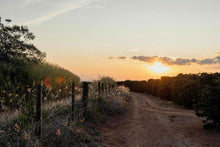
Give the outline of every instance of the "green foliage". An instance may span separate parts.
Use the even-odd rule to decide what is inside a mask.
[[[21,65],[25,62],[38,62],[42,61],[46,54],[37,49],[30,41],[34,39],[36,37],[32,34],[34,33],[29,32],[28,28],[24,26],[12,25],[14,26],[4,25],[4,24],[0,22],[0,60],[1,66],[6,66],[9,64],[17,65]]]
[[[3,106],[7,107],[9,109],[17,109],[22,107],[26,103],[30,103],[29,99],[35,99],[36,90],[36,85],[41,83],[42,81],[44,85],[44,89],[43,94],[48,98],[45,100],[49,101],[60,100],[58,99],[69,97],[71,94],[71,88],[72,82],[76,82],[75,83],[77,87],[79,84],[79,77],[68,71],[58,66],[49,64],[44,62],[43,62],[39,64],[28,64],[24,66],[27,68],[23,68],[16,73],[18,74],[14,74],[13,69],[12,71],[8,70],[8,71],[9,72],[0,74],[0,79],[2,79],[0,82],[1,83],[0,88],[0,95],[1,99],[0,104],[1,105],[0,110],[3,110]],[[34,104],[34,101],[30,101],[33,102]]]
[[[42,52],[34,46],[31,42],[35,37],[28,29],[27,27],[14,25],[15,26],[4,25],[0,20],[0,111],[6,111],[9,109],[21,109],[23,112],[25,108],[27,113],[28,109],[23,107],[28,106],[29,108],[29,104],[34,105],[35,93],[36,85],[41,83],[43,81],[45,88],[44,95],[48,94],[47,95],[48,100],[57,100],[63,98],[70,95],[72,81],[73,83],[74,81],[77,87],[79,84],[79,77],[68,71],[58,66],[43,62],[43,60],[46,54]],[[6,20],[9,22],[11,20]]]
[[[50,101],[54,101],[70,97],[72,88],[72,82],[75,82],[76,86],[78,86],[80,81],[79,77],[65,69],[61,68],[61,67],[44,62],[43,61],[45,54],[36,48],[30,41],[36,37],[25,27],[21,26],[6,26],[0,22],[0,112],[8,111],[12,111],[15,109],[19,110],[18,119],[14,120],[14,119],[6,124],[6,128],[0,128],[6,130],[0,137],[0,146],[3,145],[4,146],[7,142],[9,145],[16,143],[22,146],[30,146],[26,143],[36,143],[34,139],[29,142],[25,141],[26,131],[32,129],[32,133],[35,126],[35,117],[36,95],[36,88],[38,84],[43,84],[43,103]]]
[[[206,121],[203,122],[208,123],[212,122],[214,126],[220,126],[220,82],[220,78],[219,74],[213,74],[213,75],[206,75],[205,78],[203,74],[201,77],[201,82],[203,85],[198,102],[194,105],[195,111],[196,109],[196,114],[201,117],[205,117],[207,118]],[[207,77],[207,76],[208,76],[208,80]]]
[[[106,84],[115,84],[115,82],[113,78],[109,77],[103,77],[99,80],[103,83]]]

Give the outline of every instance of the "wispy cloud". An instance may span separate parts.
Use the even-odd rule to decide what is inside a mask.
[[[164,64],[171,65],[191,65],[189,64],[197,62],[197,59],[193,58],[191,59],[181,58],[177,58],[163,57],[158,57],[157,60],[158,61]]]
[[[35,18],[31,20],[24,23],[24,25],[27,25],[40,24],[57,16],[63,14],[74,10],[77,9],[84,7],[93,2],[97,2],[97,0],[82,0],[76,3],[72,4],[71,4],[65,7],[51,13],[41,16],[37,18]]]
[[[131,59],[136,60],[140,60],[141,61],[150,63],[155,62],[158,57],[159,56],[135,56],[131,57]]]
[[[214,64],[220,63],[220,56],[219,56],[212,58],[201,59],[201,60],[193,58],[176,58],[168,57],[164,56],[166,57],[154,56],[132,56],[134,57],[130,57],[130,59],[135,60],[137,60],[148,63],[153,63],[157,61],[162,63],[166,65],[189,65],[193,63],[201,65]],[[123,60],[127,58],[128,57],[121,56],[123,57],[118,57],[116,58],[121,59]],[[113,58],[112,56],[111,59]]]
[[[124,60],[128,57],[122,56],[120,57],[117,58],[123,60]]]
[[[218,56],[214,58],[210,58],[204,59],[199,61],[198,64],[202,65],[207,64],[205,65],[209,64],[213,64],[220,63],[220,56]]]
[[[115,58],[110,56],[109,58],[110,60]]]

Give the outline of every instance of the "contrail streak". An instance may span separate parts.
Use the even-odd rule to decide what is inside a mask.
[[[91,0],[85,0],[78,3],[74,4],[73,4],[64,8],[61,9],[55,12],[51,13],[48,14],[32,20],[25,22],[24,25],[28,25],[39,24],[44,22],[57,16],[62,14],[76,9],[81,8],[85,5],[91,2]]]

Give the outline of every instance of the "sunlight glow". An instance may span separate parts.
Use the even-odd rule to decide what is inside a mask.
[[[151,70],[155,73],[159,74],[164,73],[169,70],[169,68],[165,66],[163,66],[161,62],[156,61],[153,65],[149,67],[150,69]]]

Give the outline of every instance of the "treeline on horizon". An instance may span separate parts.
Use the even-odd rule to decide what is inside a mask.
[[[150,79],[147,81],[132,81],[128,80],[124,81],[119,81],[118,84],[123,85],[130,88],[131,91],[145,93],[160,97],[170,101],[172,101],[179,105],[181,105],[187,108],[194,109],[199,117],[205,117],[208,119],[203,123],[212,124],[215,126],[220,126],[220,73],[200,73],[198,74],[178,74],[177,76],[171,77],[167,76],[163,76],[159,79]]]

